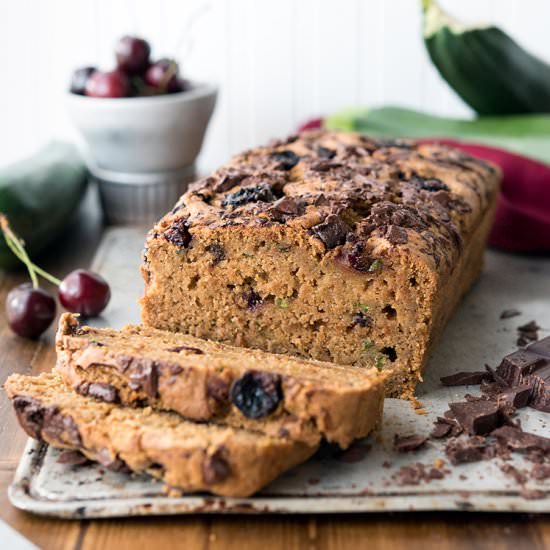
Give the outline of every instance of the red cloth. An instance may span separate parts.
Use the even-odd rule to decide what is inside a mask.
[[[459,142],[445,139],[433,140],[462,150],[472,155],[489,161],[499,166],[503,174],[502,189],[498,198],[496,216],[489,238],[489,245],[512,252],[535,252],[550,251],[550,167],[537,161],[503,150],[479,144]]]
[[[489,239],[489,244],[494,247],[511,252],[550,252],[550,166],[534,160],[503,150],[488,146],[467,142],[462,142],[443,138],[439,139],[422,139],[421,142],[438,142],[460,149],[472,155],[489,161],[499,166],[503,174],[503,179],[501,193],[498,199],[496,215]],[[322,119],[315,119],[299,127],[301,130],[322,127]]]

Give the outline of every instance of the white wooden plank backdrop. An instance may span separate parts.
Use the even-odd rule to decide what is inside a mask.
[[[444,114],[465,115],[469,112],[446,86],[431,66],[421,41],[419,0],[162,0],[1,0],[0,11],[0,165],[28,153],[53,135],[70,136],[70,125],[64,114],[63,95],[72,68],[93,63],[106,68],[113,64],[113,43],[124,33],[139,33],[151,41],[156,56],[177,54],[187,75],[195,79],[218,81],[222,92],[200,162],[203,171],[214,167],[239,150],[293,130],[301,120],[346,106],[359,105],[401,104]],[[443,0],[444,7],[470,21],[491,20],[498,23],[533,51],[550,59],[548,28],[550,1],[540,0]]]

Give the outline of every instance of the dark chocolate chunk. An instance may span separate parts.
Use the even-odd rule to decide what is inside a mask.
[[[277,220],[284,221],[286,218],[299,215],[303,213],[305,208],[305,204],[301,199],[289,196],[284,196],[276,201],[270,208],[271,215]]]
[[[461,371],[454,374],[439,378],[443,386],[479,385],[482,381],[487,380],[490,378],[487,372],[479,371],[465,372]]]
[[[528,350],[532,352],[547,358],[550,358],[550,336],[542,339],[528,346]]]
[[[389,225],[384,235],[387,240],[392,244],[396,245],[401,244],[406,244],[408,241],[408,236],[407,232],[404,228],[394,225]]]
[[[16,396],[13,400],[13,405],[19,422],[24,431],[31,437],[38,440],[42,439],[41,432],[44,422],[45,408],[41,403],[33,398],[25,396]]]
[[[181,218],[173,222],[167,230],[163,234],[164,238],[169,242],[173,244],[179,248],[186,248],[191,243],[192,237],[186,219]]]
[[[170,348],[166,350],[171,352],[178,353],[182,351],[185,351],[196,354],[205,354],[203,353],[205,352],[198,348],[193,347],[189,346],[182,345]]]
[[[212,243],[206,246],[206,250],[211,254],[213,258],[212,261],[212,265],[216,265],[227,257],[225,255],[225,250],[223,246],[219,243]]]
[[[531,351],[531,347],[524,350],[519,350],[511,354],[506,356],[496,370],[497,374],[507,381],[512,386],[524,384],[528,381],[530,375],[538,369],[546,365],[550,365],[550,360],[544,357],[541,357],[538,353]]]
[[[312,227],[313,234],[321,240],[329,250],[345,243],[346,236],[350,230],[349,226],[337,215],[332,214],[326,217],[325,222]]]
[[[135,391],[140,390],[144,392],[150,397],[154,398],[158,396],[158,380],[159,376],[157,363],[150,359],[142,358],[144,359],[134,359],[131,364],[130,371],[128,376],[130,381],[129,384],[130,388]]]
[[[453,426],[449,423],[443,422],[439,421],[434,422],[434,426],[429,436],[435,439],[440,439],[448,436],[451,432]]]
[[[352,320],[352,326],[371,327],[373,326],[373,321],[372,317],[362,311],[359,311],[353,315]]]
[[[270,154],[271,158],[277,161],[278,163],[275,167],[275,169],[283,170],[287,171],[292,169],[300,161],[300,157],[297,154],[290,150],[284,150],[282,151],[276,151]]]
[[[488,374],[493,381],[499,385],[503,387],[508,387],[509,385],[508,381],[504,378],[499,375],[489,364],[484,364],[485,368]]]
[[[228,450],[223,446],[221,446],[211,455],[205,457],[202,467],[203,481],[210,486],[224,481],[231,475],[231,467],[228,460]]]
[[[550,453],[550,439],[545,437],[523,431],[519,428],[508,426],[503,426],[493,431],[491,435],[495,437],[505,445],[516,451],[525,452],[533,450],[539,450],[545,453]]]
[[[228,381],[222,378],[215,376],[209,376],[207,380],[206,389],[207,395],[220,403],[226,403],[229,399],[229,392],[230,386]]]
[[[336,155],[336,151],[333,150],[322,146],[318,146],[316,149],[317,154],[321,157],[325,159],[332,159]]]
[[[521,311],[513,308],[511,309],[507,309],[502,311],[500,315],[500,319],[508,319],[517,316],[521,315]]]
[[[437,178],[428,178],[426,179],[415,174],[410,178],[409,182],[419,189],[424,190],[429,192],[446,191],[450,191],[449,187],[443,182]]]
[[[230,206],[235,207],[254,202],[271,202],[276,200],[276,197],[271,186],[267,183],[261,183],[256,186],[244,187],[239,190],[224,197],[221,203],[222,207]]]
[[[77,426],[72,417],[62,414],[54,407],[48,407],[45,412],[42,433],[46,441],[51,441],[72,447],[82,447],[82,442],[80,434]]]
[[[250,175],[246,172],[242,172],[237,170],[228,170],[228,172],[224,174],[218,183],[214,185],[213,190],[217,193],[223,193],[228,191],[240,183]]]
[[[247,372],[233,383],[231,390],[231,399],[234,405],[248,418],[261,418],[269,415],[276,409],[279,403],[283,398],[280,375],[276,374],[252,370]]]
[[[89,464],[91,461],[84,455],[79,451],[77,450],[64,450],[59,456],[56,463],[74,466],[79,466]]]
[[[528,404],[531,397],[532,389],[531,385],[526,384],[524,385],[518,386],[506,389],[497,395],[496,398],[499,405],[508,405],[516,409],[526,407]]]
[[[499,425],[499,409],[497,404],[486,400],[479,401],[450,403],[449,406],[457,421],[465,431],[472,435],[481,435],[489,433]]]
[[[85,396],[89,396],[108,403],[119,403],[119,394],[117,388],[110,384],[84,381],[79,384],[75,389],[77,393]]]
[[[544,412],[550,412],[550,363],[545,366],[538,369],[531,375],[529,379],[532,384],[531,402],[530,403],[531,407]]]
[[[453,465],[475,462],[485,459],[484,453],[486,446],[486,439],[478,436],[469,437],[463,436],[458,438],[453,438],[448,441],[445,447],[445,453],[446,455]]]
[[[395,434],[394,441],[394,449],[399,452],[409,452],[414,451],[420,448],[425,444],[428,439],[426,436],[423,436],[414,434],[406,436],[400,436],[397,434]]]

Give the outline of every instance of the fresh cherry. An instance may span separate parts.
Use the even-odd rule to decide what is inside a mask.
[[[9,327],[20,336],[28,338],[36,338],[42,334],[51,324],[55,317],[56,311],[56,302],[52,295],[46,291],[40,288],[33,288],[32,284],[28,283],[24,283],[14,288],[8,293],[6,303],[6,310]]]
[[[71,79],[70,90],[71,93],[82,95],[85,95],[85,91],[87,83],[91,75],[96,71],[96,67],[84,67],[74,71]]]
[[[78,269],[68,274],[61,282],[59,286],[59,298],[62,305],[69,311],[91,317],[99,315],[105,308],[110,300],[111,294],[108,283],[99,275],[95,273],[80,269]]]
[[[109,72],[95,71],[89,78],[86,84],[85,91],[85,95],[98,98],[119,98],[128,96],[130,92],[130,85],[128,77],[121,71],[115,70]]]
[[[115,51],[118,68],[126,73],[130,75],[143,73],[149,64],[150,46],[147,41],[138,37],[128,36],[123,36],[117,43],[115,47]]]
[[[179,72],[178,64],[174,60],[168,59],[161,59],[150,66],[145,73],[145,83],[149,86],[156,89],[160,93],[174,93],[183,91],[183,86],[178,74]]]

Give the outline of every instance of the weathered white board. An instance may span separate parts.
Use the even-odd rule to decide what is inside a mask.
[[[500,458],[452,468],[443,479],[414,486],[398,486],[391,477],[403,465],[418,462],[428,465],[443,457],[443,442],[430,442],[425,448],[414,453],[398,454],[392,450],[394,434],[429,434],[433,420],[445,410],[449,401],[461,400],[466,392],[477,393],[478,387],[443,388],[438,381],[441,376],[461,370],[479,370],[486,363],[496,366],[501,358],[515,349],[516,327],[534,318],[542,327],[541,336],[550,335],[550,260],[515,256],[489,251],[482,277],[466,298],[447,328],[441,342],[433,355],[418,393],[428,415],[417,415],[409,402],[386,399],[383,430],[377,440],[360,442],[344,453],[328,449],[283,476],[252,499],[231,499],[202,495],[193,495],[175,498],[164,496],[161,484],[146,477],[134,477],[108,472],[96,465],[75,467],[57,463],[58,452],[40,443],[29,441],[10,491],[11,502],[17,507],[37,513],[73,518],[208,512],[269,513],[318,513],[429,510],[513,511],[550,512],[550,481],[528,482],[526,487],[546,492],[546,499],[527,500],[519,495],[520,486],[499,470]],[[136,301],[143,289],[138,270],[145,229],[117,228],[107,232],[95,260],[94,269],[102,273],[111,284],[113,299],[99,325],[119,326],[139,322],[139,309]],[[520,416],[524,430],[548,436],[550,415],[530,409],[522,409]],[[498,319],[503,309],[518,308],[523,315],[505,320]],[[524,466],[523,458],[514,453],[511,463],[520,468]]]

